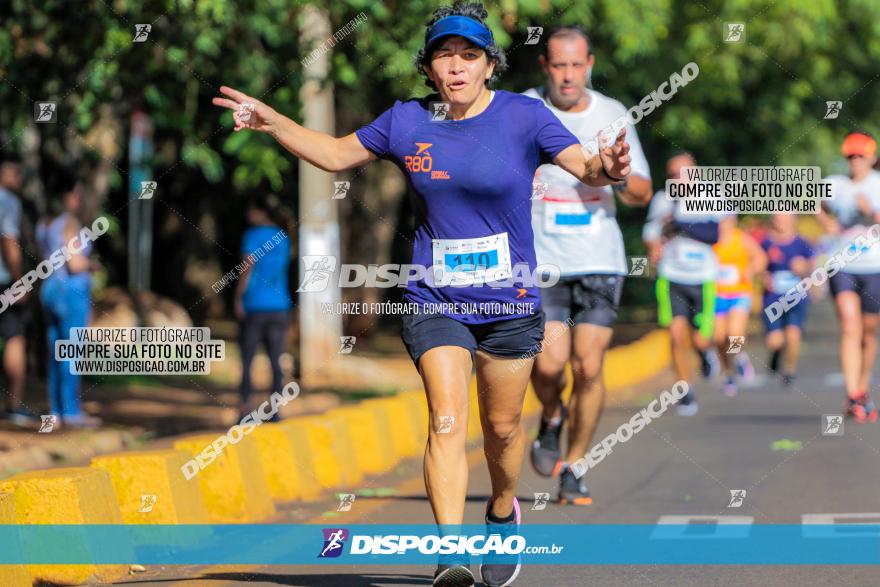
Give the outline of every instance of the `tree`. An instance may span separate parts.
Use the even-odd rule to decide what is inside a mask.
[[[124,219],[125,141],[130,112],[141,107],[152,115],[156,131],[155,174],[160,183],[157,202],[156,289],[191,304],[194,312],[221,313],[223,301],[209,291],[211,281],[236,263],[243,194],[247,189],[270,189],[281,193],[296,211],[298,164],[264,135],[230,132],[230,118],[209,104],[221,82],[255,95],[296,120],[303,120],[299,97],[306,54],[295,32],[304,2],[283,0],[84,1],[80,2],[10,0],[0,10],[5,25],[0,32],[0,143],[11,149],[33,148],[36,157],[82,162],[92,179],[98,204]],[[880,5],[872,0],[763,1],[607,0],[504,0],[488,3],[495,37],[508,52],[511,68],[499,88],[520,91],[542,82],[536,63],[538,46],[524,44],[526,27],[576,23],[589,29],[597,56],[593,86],[631,106],[691,60],[699,65],[700,76],[640,123],[638,129],[659,186],[666,156],[678,147],[694,151],[702,164],[821,164],[827,174],[839,162],[838,146],[846,131],[879,131],[872,111],[878,102],[877,63],[880,56]],[[362,11],[368,19],[332,46],[329,82],[334,84],[338,135],[347,134],[391,106],[394,100],[429,93],[412,61],[423,40],[425,20],[440,2],[424,0],[343,0],[314,3],[325,7],[334,33]],[[404,189],[396,169],[376,163],[352,175],[351,196],[339,202],[345,262],[375,262],[390,253],[393,239],[407,234],[408,218],[398,217]],[[58,124],[33,124],[33,101],[57,100]],[[726,22],[745,23],[744,42],[724,43]],[[826,100],[844,102],[839,118],[824,120]],[[146,42],[132,43],[136,23],[153,25]],[[625,227],[636,227],[644,212],[622,210]],[[25,142],[27,128],[33,128],[38,142]],[[29,194],[39,199],[38,185]]]

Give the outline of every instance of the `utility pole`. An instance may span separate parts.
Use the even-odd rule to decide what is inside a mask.
[[[137,110],[131,114],[129,149],[129,168],[128,245],[128,283],[130,292],[149,291],[151,284],[151,264],[153,237],[153,194],[149,185],[144,188],[144,182],[151,181],[152,175],[150,160],[153,150],[153,129],[150,117],[144,112]]]
[[[340,235],[336,204],[332,198],[334,190],[334,176],[300,160],[299,175],[299,249],[302,257],[309,260],[309,265],[300,261],[301,275],[308,276],[309,269],[315,267],[315,257],[329,257],[333,268],[338,268]],[[322,312],[322,304],[329,304],[333,309],[340,300],[340,294],[335,277],[338,273],[334,270],[325,288],[299,292],[300,344],[300,356],[302,383],[307,386],[318,376],[333,369],[338,358],[342,329],[341,316],[335,312]],[[329,71],[330,50],[328,46],[304,67],[304,82],[300,92],[304,127],[334,135],[335,123],[332,86],[326,82]],[[331,38],[331,27],[327,13],[313,5],[305,5],[300,25],[300,37],[303,41],[304,55],[309,54]]]

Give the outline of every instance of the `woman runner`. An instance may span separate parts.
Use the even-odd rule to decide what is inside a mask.
[[[517,534],[521,511],[515,497],[525,441],[519,417],[534,357],[543,338],[543,320],[537,288],[531,283],[509,283],[515,268],[536,269],[530,209],[534,174],[540,164],[553,162],[589,185],[600,186],[620,181],[629,173],[628,147],[623,130],[610,147],[601,136],[599,155],[587,157],[576,139],[540,101],[514,93],[489,90],[489,83],[506,68],[505,57],[484,22],[488,14],[482,4],[460,2],[437,9],[427,24],[424,47],[416,62],[437,95],[397,102],[372,123],[341,139],[304,128],[256,99],[225,86],[213,103],[235,111],[236,130],[247,128],[271,134],[287,151],[324,170],[334,172],[360,166],[380,157],[396,163],[411,184],[416,223],[412,264],[436,269],[440,279],[426,278],[407,284],[405,299],[426,311],[404,317],[402,338],[423,380],[429,405],[429,434],[424,463],[426,489],[436,522],[442,527],[462,524],[467,487],[468,470],[465,449],[469,380],[475,363],[484,445],[492,486],[485,517],[489,534]],[[484,585],[509,586],[520,572],[519,557],[485,557],[480,568]],[[465,559],[441,559],[433,585],[470,586],[475,581]],[[430,311],[442,304],[477,305],[478,312]],[[450,280],[472,286],[444,286]],[[439,433],[441,422],[454,424]]]
[[[869,394],[871,374],[877,351],[877,331],[880,324],[880,244],[872,235],[875,224],[880,223],[880,173],[872,168],[877,161],[877,145],[874,139],[864,133],[850,133],[844,141],[840,150],[847,160],[851,172],[847,175],[832,175],[825,180],[831,183],[833,198],[823,202],[823,206],[834,214],[833,218],[822,210],[817,217],[827,231],[838,238],[838,251],[844,252],[846,259],[853,258],[841,270],[830,277],[829,282],[841,326],[840,359],[845,382],[845,413],[860,423],[878,421],[878,411]],[[869,244],[863,247],[856,244],[856,239],[866,239]]]

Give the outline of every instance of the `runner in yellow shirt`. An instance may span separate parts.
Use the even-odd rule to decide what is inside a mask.
[[[719,223],[719,241],[712,246],[719,266],[716,282],[715,326],[715,342],[721,359],[725,380],[722,390],[725,396],[731,397],[737,395],[736,374],[745,380],[754,376],[754,369],[744,349],[744,344],[752,302],[754,276],[763,272],[767,264],[767,256],[758,243],[737,226],[737,216],[728,216]]]

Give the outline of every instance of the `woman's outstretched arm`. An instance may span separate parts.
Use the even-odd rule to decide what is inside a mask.
[[[376,156],[363,146],[354,133],[341,138],[305,128],[260,101],[232,88],[222,86],[219,91],[227,97],[217,97],[212,100],[213,104],[232,110],[236,125],[235,132],[245,128],[269,134],[282,146],[296,156],[325,171],[335,172],[359,166],[377,158]]]
[[[602,186],[617,183],[610,178],[622,179],[628,175],[631,169],[630,165],[629,146],[625,139],[627,129],[623,128],[612,145],[606,145],[604,134],[600,132],[599,139],[599,154],[588,157],[580,145],[571,145],[558,154],[553,162],[579,179],[582,183],[592,186]]]

